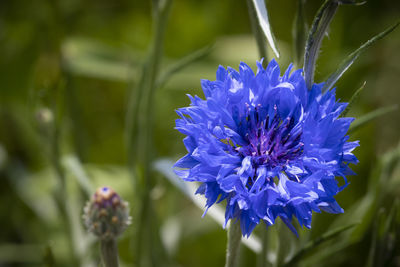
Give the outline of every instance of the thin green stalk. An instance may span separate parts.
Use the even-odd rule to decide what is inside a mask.
[[[74,241],[73,236],[73,231],[69,214],[68,207],[67,198],[66,177],[64,169],[61,162],[60,135],[61,125],[62,119],[63,97],[63,93],[61,81],[59,81],[60,85],[56,88],[57,92],[56,99],[54,103],[53,111],[55,115],[55,119],[52,123],[48,125],[50,131],[44,142],[48,142],[50,139],[50,148],[49,158],[52,166],[58,178],[58,182],[56,190],[54,193],[54,197],[58,208],[59,209],[63,225],[65,228],[70,252],[71,256],[71,262],[74,266],[78,266],[79,260],[76,253]]]
[[[352,107],[355,101],[359,98],[360,94],[363,90],[366,84],[365,80],[363,84],[363,85],[354,93],[348,102],[348,104],[347,106],[340,116],[341,117],[345,117],[348,112]]]
[[[290,241],[292,237],[293,233],[289,230],[283,222],[284,221],[280,220],[276,222],[276,224],[278,231],[278,244],[275,261],[273,265],[275,267],[279,267],[283,266],[286,257],[290,248]]]
[[[264,60],[263,65],[265,66],[268,62],[268,56],[266,46],[265,38],[261,28],[260,27],[257,17],[257,14],[252,0],[247,0],[248,11],[251,25],[251,28],[257,44],[259,55],[260,57],[265,59]]]
[[[239,222],[234,223],[232,220],[229,228],[228,231],[226,258],[225,267],[237,267],[239,263],[240,248],[241,236],[242,236]]]
[[[141,77],[138,85],[131,91],[126,118],[126,127],[129,157],[129,162],[130,166],[133,166],[137,159],[146,162],[147,157],[143,160],[142,151],[138,150],[138,146],[147,147],[147,144],[142,143],[140,138],[147,139],[148,135],[142,133],[149,130],[140,127],[144,125],[151,125],[148,120],[151,116],[145,112],[152,112],[153,108],[152,104],[156,81],[159,74],[160,62],[163,55],[164,41],[167,20],[172,2],[172,0],[166,0],[160,10],[154,12],[154,30],[153,39],[148,57],[146,61],[143,65]],[[137,134],[141,134],[138,139]],[[141,149],[145,151],[147,149]]]
[[[44,41],[47,45],[45,51],[41,51],[52,59],[50,64],[47,63],[42,66],[50,70],[43,81],[41,76],[35,78],[37,85],[32,88],[44,88],[47,96],[52,104],[51,110],[54,118],[42,125],[45,131],[42,135],[43,139],[43,145],[45,148],[51,168],[53,168],[57,179],[57,185],[55,189],[52,193],[60,215],[61,226],[65,231],[69,252],[69,266],[81,266],[81,261],[74,238],[74,233],[76,229],[71,221],[73,217],[69,208],[66,178],[66,174],[62,165],[61,138],[64,110],[65,92],[65,78],[67,74],[66,70],[64,69],[62,47],[65,35],[65,31],[64,26],[65,18],[56,2],[51,0],[46,0],[46,6],[51,11],[48,22],[49,27],[47,37]],[[32,103],[37,106],[40,102],[36,101]]]
[[[163,54],[164,40],[167,21],[171,6],[173,0],[167,0],[162,2],[154,1],[153,5],[154,25],[153,38],[148,58],[144,64],[142,70],[142,75],[140,81],[131,93],[128,105],[126,120],[126,133],[128,148],[128,162],[137,199],[136,203],[139,206],[137,216],[137,230],[135,238],[136,260],[140,266],[153,266],[157,265],[154,261],[160,259],[155,255],[159,242],[153,242],[157,232],[153,228],[155,218],[155,214],[151,203],[150,192],[154,185],[154,176],[151,171],[151,165],[153,153],[153,141],[152,143],[153,131],[154,96],[156,89],[156,82],[158,79],[161,59]]]
[[[354,131],[368,123],[373,120],[390,112],[394,111],[398,109],[398,106],[396,105],[392,105],[394,106],[382,107],[377,109],[359,117],[359,118],[352,123],[348,131],[348,133],[350,133]]]
[[[119,266],[118,257],[118,249],[117,244],[115,239],[110,239],[112,240],[101,240],[100,243],[100,248],[101,256],[104,267],[117,267]]]
[[[265,267],[269,266],[268,259],[267,261],[268,245],[268,230],[266,227],[262,227],[261,232],[261,252],[258,256],[257,263],[257,267]]]
[[[313,250],[319,245],[332,239],[337,237],[344,232],[356,226],[359,223],[351,223],[351,224],[329,231],[325,233],[321,236],[315,239],[310,241],[304,246],[297,251],[283,266],[285,267],[296,266],[299,261],[309,252]]]

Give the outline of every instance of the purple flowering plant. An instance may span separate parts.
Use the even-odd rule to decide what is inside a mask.
[[[231,219],[240,221],[240,228],[244,236],[249,236],[257,224],[264,221],[267,226],[273,225],[278,217],[296,234],[296,231],[291,221],[294,216],[301,226],[311,227],[312,212],[343,213],[334,196],[347,186],[346,175],[354,174],[348,164],[359,162],[351,152],[359,145],[357,141],[350,142],[347,133],[353,118],[339,117],[348,104],[337,101],[334,88],[322,94],[323,83],[315,84],[308,90],[301,69],[292,72],[292,64],[281,77],[280,69],[276,61],[272,60],[265,69],[258,61],[256,74],[246,63],[241,63],[238,71],[220,66],[216,74],[216,81],[202,80],[201,84],[206,100],[188,95],[191,101],[190,106],[176,110],[180,118],[176,122],[176,129],[187,136],[183,140],[188,153],[175,163],[175,171],[182,180],[201,183],[196,193],[205,195],[207,202],[207,208],[226,199],[225,224]],[[344,185],[340,186],[336,177],[343,177]]]

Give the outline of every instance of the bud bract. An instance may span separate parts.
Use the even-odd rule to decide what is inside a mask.
[[[127,202],[123,201],[115,191],[109,187],[100,187],[95,193],[90,201],[88,201],[84,209],[84,216],[83,216],[85,224],[89,232],[91,232],[103,240],[109,240],[118,237],[127,227],[131,223],[131,219],[129,215],[129,206]]]

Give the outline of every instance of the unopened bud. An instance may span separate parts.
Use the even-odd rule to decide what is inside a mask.
[[[83,218],[88,231],[93,233],[101,239],[104,240],[109,240],[118,237],[127,227],[131,223],[131,219],[129,215],[129,208],[128,203],[123,201],[115,191],[109,187],[102,187],[97,190],[90,201],[88,201],[84,209],[84,213]]]

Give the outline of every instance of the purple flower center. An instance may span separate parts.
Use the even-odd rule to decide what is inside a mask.
[[[252,166],[256,169],[261,166],[265,166],[270,170],[278,167],[282,170],[291,161],[296,159],[302,155],[304,146],[303,142],[301,142],[302,132],[302,127],[296,125],[294,116],[289,116],[284,119],[280,118],[275,105],[274,110],[274,115],[270,117],[269,115],[261,117],[263,113],[257,109],[251,113],[250,110],[246,119],[248,131],[243,138],[248,141],[248,145],[234,148],[243,158],[251,156]]]

